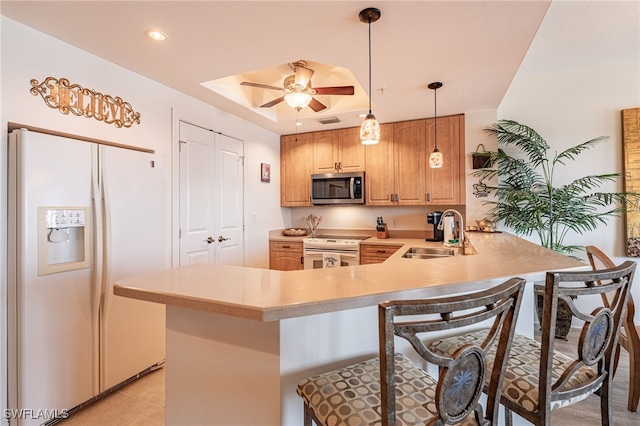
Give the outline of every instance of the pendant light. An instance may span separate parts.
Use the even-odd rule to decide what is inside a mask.
[[[439,82],[433,82],[428,85],[428,88],[434,90],[434,149],[429,158],[429,162],[430,168],[442,168],[444,164],[444,160],[443,155],[439,150],[437,144],[437,90],[443,86],[443,83]]]
[[[360,139],[362,144],[377,144],[380,139],[380,124],[372,113],[371,104],[371,33],[371,23],[376,21],[380,18],[381,14],[380,10],[376,8],[366,8],[359,13],[359,18],[361,22],[368,24],[369,30],[369,111],[361,125],[360,130]]]

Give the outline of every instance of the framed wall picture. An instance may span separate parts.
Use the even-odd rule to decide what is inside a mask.
[[[270,181],[270,164],[265,163],[261,163],[261,181],[269,183]]]

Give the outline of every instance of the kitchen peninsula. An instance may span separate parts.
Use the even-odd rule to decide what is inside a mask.
[[[328,269],[316,269],[285,272],[253,268],[196,264],[148,275],[120,280],[113,291],[118,295],[167,305],[166,424],[269,425],[296,425],[302,422],[302,403],[294,389],[302,378],[378,354],[377,304],[389,299],[428,298],[483,289],[515,276],[523,277],[530,283],[518,321],[519,332],[532,335],[534,319],[532,282],[542,280],[547,270],[585,268],[585,264],[506,233],[470,233],[469,238],[475,254],[438,259],[408,259],[401,256],[411,247],[441,246],[421,239],[403,239],[373,240],[377,244],[405,244],[383,263]]]

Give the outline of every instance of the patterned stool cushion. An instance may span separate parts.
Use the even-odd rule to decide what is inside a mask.
[[[303,380],[298,385],[297,392],[322,424],[327,426],[342,425],[356,426],[381,425],[380,392],[380,364],[378,358],[372,359]],[[396,404],[396,425],[424,425],[426,421],[437,416],[436,406],[434,402],[437,382],[424,371],[416,366],[408,359],[400,354],[395,354]],[[476,425],[472,414],[462,424]]]
[[[531,412],[537,412],[538,402],[539,369],[541,345],[536,341],[515,333],[506,368],[502,391],[503,396]],[[432,342],[430,347],[434,352],[442,354],[450,354],[463,344],[484,339],[486,335],[486,329],[475,332],[451,337]],[[565,391],[578,388],[596,376],[596,372],[588,367],[581,367],[570,379],[562,390]],[[552,381],[559,379],[562,373],[574,360],[563,354],[556,351],[553,356]],[[570,405],[586,398],[593,392],[577,396],[569,400],[551,402],[551,410]],[[492,369],[495,352],[495,344],[489,352],[487,359],[488,369]]]

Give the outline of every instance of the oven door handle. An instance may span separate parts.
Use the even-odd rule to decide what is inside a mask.
[[[342,257],[358,259],[360,254],[357,252],[348,251],[328,250],[314,250],[306,249],[303,253],[304,256],[312,256],[314,255],[321,256],[325,253],[331,253],[340,254]]]

